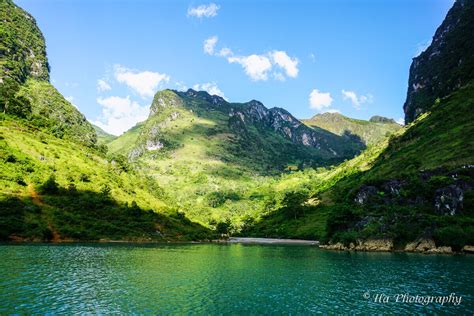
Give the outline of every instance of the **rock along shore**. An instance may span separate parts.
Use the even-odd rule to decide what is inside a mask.
[[[434,240],[430,239],[422,239],[406,244],[404,248],[400,249],[395,249],[392,239],[370,239],[368,240],[357,240],[356,243],[351,243],[347,246],[339,242],[337,243],[319,246],[320,248],[329,250],[350,251],[388,252],[397,251],[431,254],[452,254],[457,253],[451,247],[445,246],[436,246]],[[467,245],[462,248],[461,253],[467,253],[474,254],[474,246]]]

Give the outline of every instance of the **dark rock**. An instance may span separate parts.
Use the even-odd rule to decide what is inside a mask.
[[[378,189],[374,186],[369,186],[363,185],[360,189],[356,196],[354,200],[357,204],[363,205],[365,204],[377,195]]]
[[[463,210],[464,191],[459,184],[454,184],[443,188],[436,190],[435,201],[435,208],[438,213],[444,215],[457,215]]]
[[[400,193],[405,183],[404,181],[396,180],[389,180],[382,185],[383,192],[388,193],[390,196],[395,197],[399,197],[400,195]]]
[[[372,116],[369,120],[371,122],[377,123],[381,123],[396,124],[395,120],[393,119],[375,115],[376,116]]]
[[[420,115],[430,110],[438,98],[442,98],[448,95],[471,80],[474,69],[474,1],[470,0],[457,0],[436,32],[430,46],[418,56],[414,58],[410,69],[407,96],[404,106],[405,122],[410,123]]]

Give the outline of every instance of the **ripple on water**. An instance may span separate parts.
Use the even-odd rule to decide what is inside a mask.
[[[429,256],[410,254],[327,252],[313,247],[240,245],[117,245],[80,244],[76,245],[0,245],[0,310],[0,314],[59,313],[63,314],[84,313],[102,314],[123,313],[175,314],[180,313],[209,314],[260,314],[359,313],[419,313],[440,312],[454,315],[474,312],[473,303],[474,288],[472,267],[474,260],[471,256]],[[454,293],[464,296],[461,306],[418,305],[395,303],[382,304],[362,298],[367,290],[372,296],[378,293],[391,295],[403,293],[423,295],[447,295]]]

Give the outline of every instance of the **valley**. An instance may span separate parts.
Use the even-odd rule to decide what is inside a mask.
[[[109,240],[148,241],[210,240],[232,236],[310,239],[351,249],[365,240],[390,240],[390,250],[402,250],[411,242],[427,239],[454,252],[473,244],[474,175],[473,76],[472,29],[473,5],[467,1],[457,1],[436,33],[431,45],[413,60],[405,106],[405,127],[398,124],[392,119],[374,115],[370,120],[353,119],[338,113],[320,113],[308,119],[298,119],[286,110],[278,107],[269,108],[257,100],[238,103],[204,91],[163,89],[155,93],[146,119],[119,136],[115,136],[90,123],[81,112],[62,96],[50,81],[50,72],[44,38],[33,17],[8,0],[1,3],[1,10],[5,20],[2,32],[0,127],[0,228],[2,240],[33,241]]]

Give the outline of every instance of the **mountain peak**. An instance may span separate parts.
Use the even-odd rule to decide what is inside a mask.
[[[379,123],[385,123],[396,124],[396,121],[393,119],[381,116],[375,115],[376,116],[372,116],[369,120],[370,122]]]
[[[403,107],[405,114],[405,124],[413,121],[420,115],[430,110],[437,99],[445,97],[471,81],[474,73],[474,1],[462,1],[458,0],[454,4],[437,30],[429,47],[418,56],[413,59],[410,69],[406,102]]]

